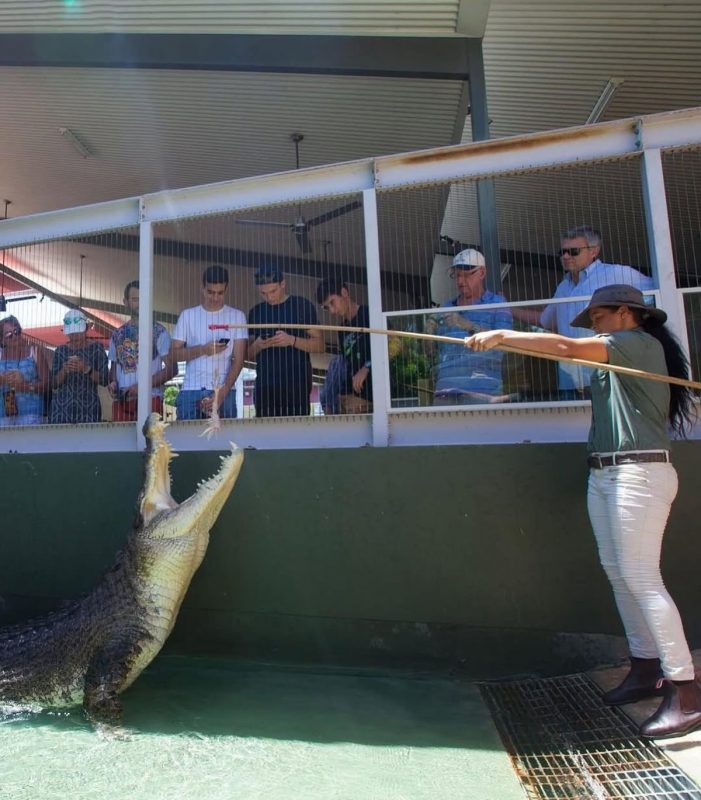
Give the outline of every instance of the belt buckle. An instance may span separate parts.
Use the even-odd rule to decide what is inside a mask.
[[[647,455],[640,453],[632,453],[620,452],[618,453],[614,453],[612,457],[613,465],[618,465],[640,463],[648,463],[654,459],[645,456]]]

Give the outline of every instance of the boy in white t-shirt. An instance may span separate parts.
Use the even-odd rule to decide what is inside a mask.
[[[235,418],[237,414],[234,385],[243,367],[247,348],[248,333],[246,328],[220,329],[211,329],[209,325],[246,324],[245,313],[224,304],[224,298],[229,282],[228,272],[223,266],[213,265],[204,270],[202,281],[202,305],[186,309],[180,314],[172,336],[172,353],[174,361],[186,361],[186,370],[183,384],[176,401],[177,419],[198,419],[210,416],[212,412],[214,389],[220,385],[218,414],[220,418]]]

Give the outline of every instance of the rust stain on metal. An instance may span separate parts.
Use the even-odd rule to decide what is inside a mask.
[[[530,150],[544,146],[567,142],[574,143],[595,137],[600,135],[595,126],[580,127],[574,134],[571,130],[559,130],[521,137],[511,137],[503,139],[485,140],[438,151],[411,153],[396,159],[397,164],[410,165],[439,163],[459,159],[467,155],[473,156],[483,154],[496,155],[516,151]]]

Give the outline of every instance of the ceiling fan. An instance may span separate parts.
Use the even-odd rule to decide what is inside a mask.
[[[236,219],[237,224],[287,228],[294,234],[298,247],[304,255],[313,252],[310,237],[310,230],[315,227],[352,211],[362,206],[361,201],[356,200],[310,219],[305,219],[302,213],[301,206],[297,205],[297,215],[293,222],[283,222],[249,219]],[[299,146],[300,142],[304,139],[304,134],[294,133],[289,137],[295,146],[296,169],[300,169]]]

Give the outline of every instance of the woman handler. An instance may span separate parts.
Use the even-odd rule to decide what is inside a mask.
[[[589,459],[588,512],[598,546],[600,560],[612,586],[618,610],[625,629],[631,656],[631,669],[622,684],[603,696],[608,705],[621,705],[652,696],[665,695],[660,707],[641,727],[641,735],[657,738],[683,735],[701,726],[701,689],[695,681],[694,667],[678,610],[662,582],[660,561],[662,538],[673,499],[678,491],[677,474],[669,459],[669,429],[683,437],[694,414],[690,389],[602,369],[594,371],[592,382],[592,423],[588,441]],[[488,350],[503,343],[546,354],[579,358],[688,379],[688,362],[680,345],[665,326],[666,312],[646,305],[639,289],[626,285],[610,285],[596,290],[587,308],[574,318],[572,326],[593,329],[596,335],[578,340],[558,335],[495,330],[476,334],[465,341],[474,350]]]

